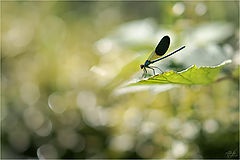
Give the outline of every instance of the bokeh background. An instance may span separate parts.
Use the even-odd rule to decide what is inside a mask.
[[[165,1],[153,2],[108,2],[104,1],[84,2],[6,2],[1,2],[1,92],[1,158],[8,158],[177,158],[238,158],[239,128],[239,92],[239,1],[191,1],[169,2]],[[171,70],[180,71],[194,64],[198,66],[212,66],[217,65],[230,58],[233,62],[225,66],[219,77],[218,81],[209,85],[196,85],[192,86],[180,85],[145,86],[125,87],[129,82],[135,82],[141,78],[142,72],[139,67],[144,61],[164,35],[169,35],[171,39],[170,52],[186,44],[186,49],[156,64],[165,71]]]

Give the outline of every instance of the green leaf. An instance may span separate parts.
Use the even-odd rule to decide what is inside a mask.
[[[202,84],[209,84],[215,81],[222,67],[229,63],[231,63],[231,60],[227,60],[220,64],[220,65],[208,67],[199,67],[199,68],[195,65],[194,65],[183,71],[179,72],[170,71],[159,75],[156,75],[146,79],[138,81],[138,82],[130,84],[129,86],[137,85],[141,85],[162,84],[185,84],[189,85]]]

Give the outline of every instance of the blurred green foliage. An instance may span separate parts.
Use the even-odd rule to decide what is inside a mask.
[[[235,158],[239,156],[238,150],[239,136],[239,105],[238,97],[239,87],[239,8],[238,1],[203,1],[169,2],[165,1],[153,2],[110,2],[102,1],[86,2],[30,2],[26,1],[12,2],[3,1],[1,5],[1,45],[1,88],[2,92],[1,107],[1,158],[151,158]],[[128,88],[121,88],[130,81],[135,81],[141,77],[140,67],[153,48],[164,35],[168,35],[172,38],[169,52],[183,45],[187,45],[184,51],[156,64],[165,71],[174,70],[180,71],[194,64],[198,66],[211,66],[219,64],[227,59],[231,59],[232,63],[226,66],[219,77],[228,77],[217,83],[201,86],[162,85],[158,86],[135,86]]]

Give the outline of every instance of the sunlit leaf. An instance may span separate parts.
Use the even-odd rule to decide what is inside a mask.
[[[160,84],[186,84],[190,85],[199,84],[209,84],[215,81],[222,67],[231,62],[232,61],[228,60],[220,64],[220,65],[208,67],[199,67],[199,68],[195,65],[192,66],[183,71],[179,72],[170,71],[159,75],[153,76],[147,79],[141,80],[135,83],[130,84],[130,86],[135,85],[141,85]]]

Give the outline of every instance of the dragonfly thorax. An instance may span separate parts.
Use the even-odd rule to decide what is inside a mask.
[[[149,66],[151,63],[149,60],[146,60],[144,64],[145,67]]]

